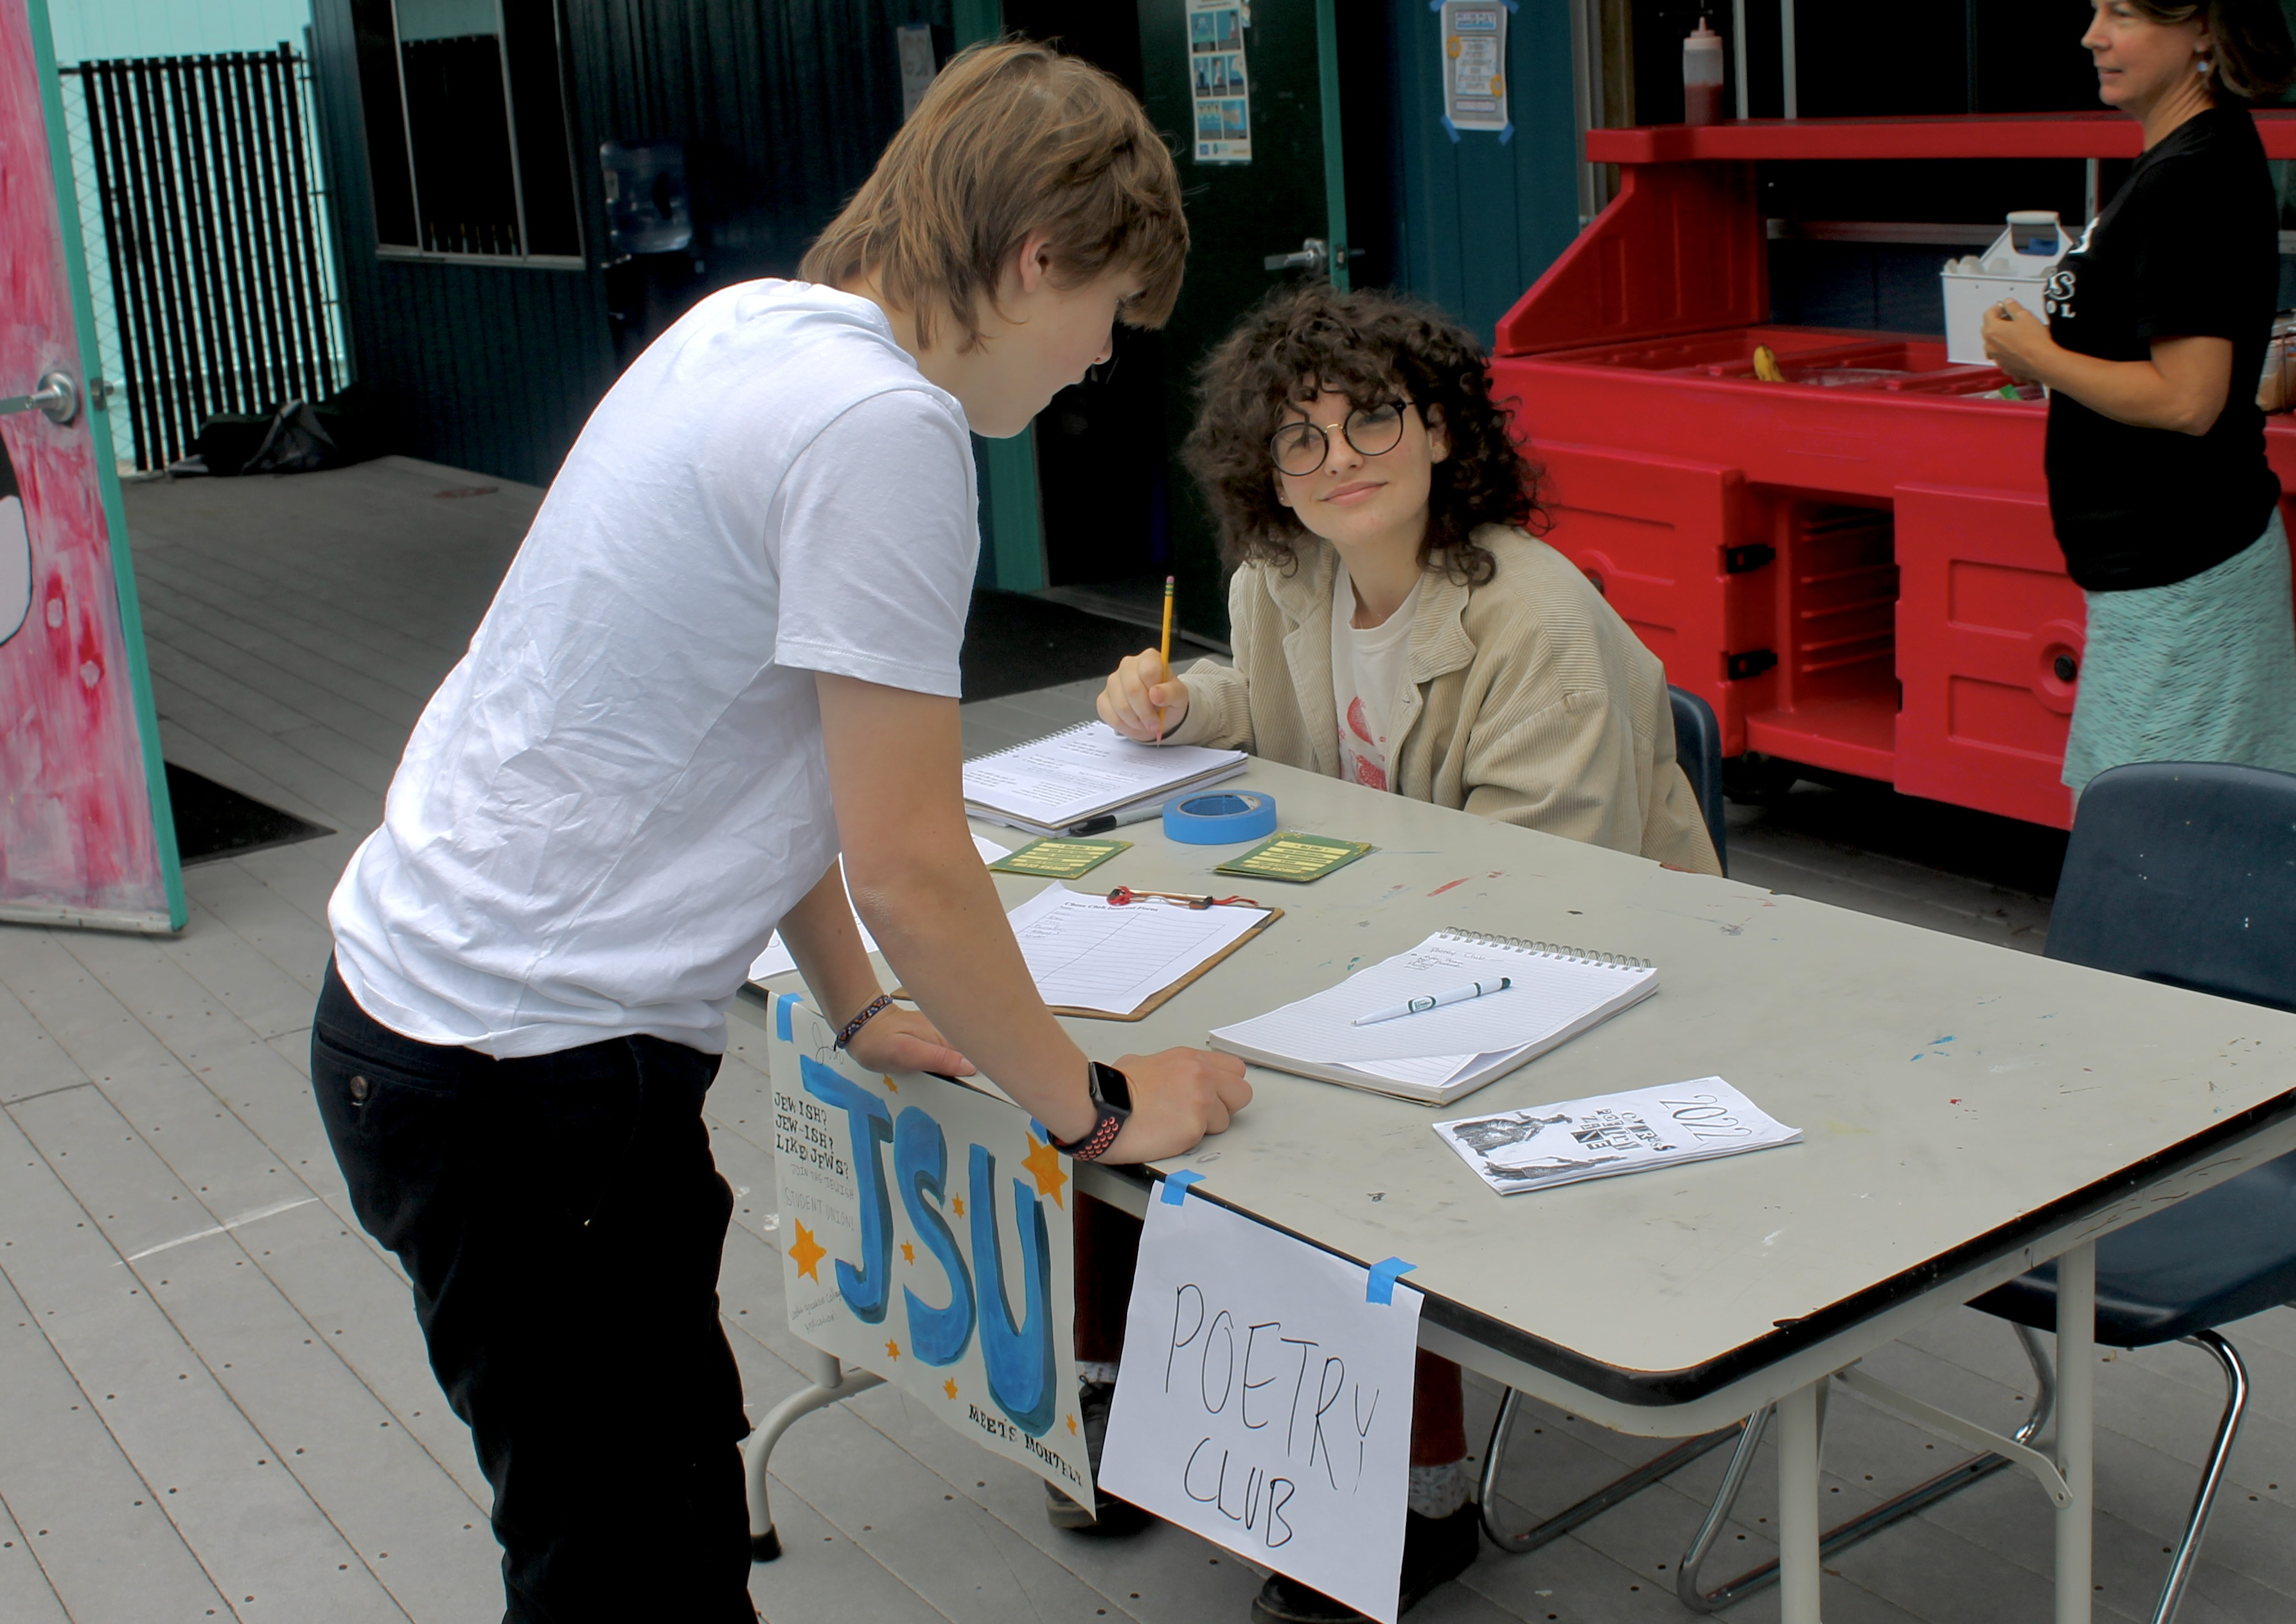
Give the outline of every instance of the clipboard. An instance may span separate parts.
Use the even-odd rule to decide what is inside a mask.
[[[1132,1023],[1143,1021],[1283,916],[1283,909],[1238,897],[1226,898],[1198,898],[1168,893],[1138,892],[1120,886],[1108,895],[1112,903],[1120,893],[1125,900],[1168,905],[1211,906],[1247,906],[1265,912],[1265,917],[1194,967],[1189,972],[1155,992],[1128,1013],[1115,1013],[1103,1009],[1051,1004],[1046,1007],[1057,1016]],[[904,987],[896,988],[890,996],[912,1003],[915,1002]]]
[[[1142,1021],[1260,934],[1284,915],[1282,908],[1251,902],[1253,908],[1266,907],[1266,917],[1221,950],[1197,965],[1192,972],[1160,990],[1129,1013],[1119,1014],[1103,1010],[1059,1005],[1046,1006],[1056,1015],[1130,1023]],[[1244,906],[1243,898],[1210,902],[1210,906]]]

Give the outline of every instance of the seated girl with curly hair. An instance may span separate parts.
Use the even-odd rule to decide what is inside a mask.
[[[1201,412],[1185,454],[1208,496],[1235,570],[1230,590],[1233,665],[1207,660],[1168,678],[1154,649],[1122,661],[1097,701],[1101,718],[1130,736],[1237,748],[1328,775],[1713,874],[1720,866],[1676,750],[1664,669],[1578,570],[1538,537],[1537,477],[1508,434],[1509,412],[1490,398],[1484,357],[1466,332],[1430,308],[1382,291],[1343,293],[1319,283],[1270,297],[1210,354],[1201,373]],[[1414,1390],[1411,1484],[1399,1603],[1406,1610],[1470,1564],[1478,1547],[1458,1366],[1421,1351]],[[1113,1381],[1138,1226],[1088,1198],[1078,1210],[1078,1356],[1094,1379]],[[1268,1580],[1252,1610],[1259,1624],[1332,1624],[1362,1617],[1354,1609],[1281,1575]],[[1138,1514],[1104,1500],[1101,1533],[1137,1526]]]
[[[1135,739],[1171,742],[1240,748],[1285,764],[1712,874],[1720,870],[1688,781],[1678,767],[1663,668],[1574,566],[1538,538],[1537,477],[1508,434],[1509,411],[1490,398],[1484,357],[1465,331],[1431,308],[1382,291],[1342,292],[1318,283],[1272,296],[1209,355],[1201,376],[1201,415],[1184,453],[1207,495],[1235,572],[1230,586],[1233,665],[1206,660],[1168,680],[1155,650],[1123,660],[1097,700],[1102,718]]]

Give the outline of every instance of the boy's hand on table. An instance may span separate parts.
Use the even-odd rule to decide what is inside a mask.
[[[896,1005],[872,1018],[849,1044],[847,1052],[864,1068],[882,1073],[923,1071],[951,1077],[972,1076],[974,1066],[952,1046],[922,1013]]]
[[[1114,1062],[1128,1081],[1132,1097],[1132,1112],[1103,1162],[1140,1163],[1186,1152],[1207,1135],[1226,1131],[1233,1117],[1253,1098],[1242,1060],[1231,1054],[1177,1046],[1150,1056],[1125,1055]]]
[[[1175,675],[1168,679],[1160,650],[1152,648],[1123,660],[1107,681],[1096,701],[1099,716],[1110,727],[1138,742],[1154,742],[1160,737],[1159,709],[1162,709],[1160,736],[1168,737],[1177,729],[1187,712],[1190,697],[1186,684]]]

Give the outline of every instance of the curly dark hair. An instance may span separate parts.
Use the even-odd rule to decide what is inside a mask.
[[[1257,560],[1295,570],[1303,527],[1276,498],[1275,474],[1268,447],[1287,403],[1306,404],[1324,391],[1341,393],[1360,407],[1406,396],[1425,412],[1439,407],[1450,453],[1432,469],[1427,532],[1419,550],[1422,566],[1478,586],[1493,578],[1496,560],[1471,536],[1483,523],[1544,530],[1546,520],[1538,503],[1538,470],[1521,455],[1509,431],[1513,411],[1491,398],[1483,352],[1464,329],[1429,305],[1384,291],[1342,291],[1317,281],[1273,292],[1208,354],[1198,373],[1199,415],[1182,451],[1220,528],[1223,551],[1231,564]]]

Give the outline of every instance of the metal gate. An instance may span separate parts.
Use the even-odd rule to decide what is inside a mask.
[[[213,413],[261,413],[291,399],[324,398],[342,382],[328,241],[321,220],[305,61],[283,43],[274,52],[90,62],[62,69],[80,80],[117,320],[124,390],[138,467],[159,468],[188,454],[201,422]]]

